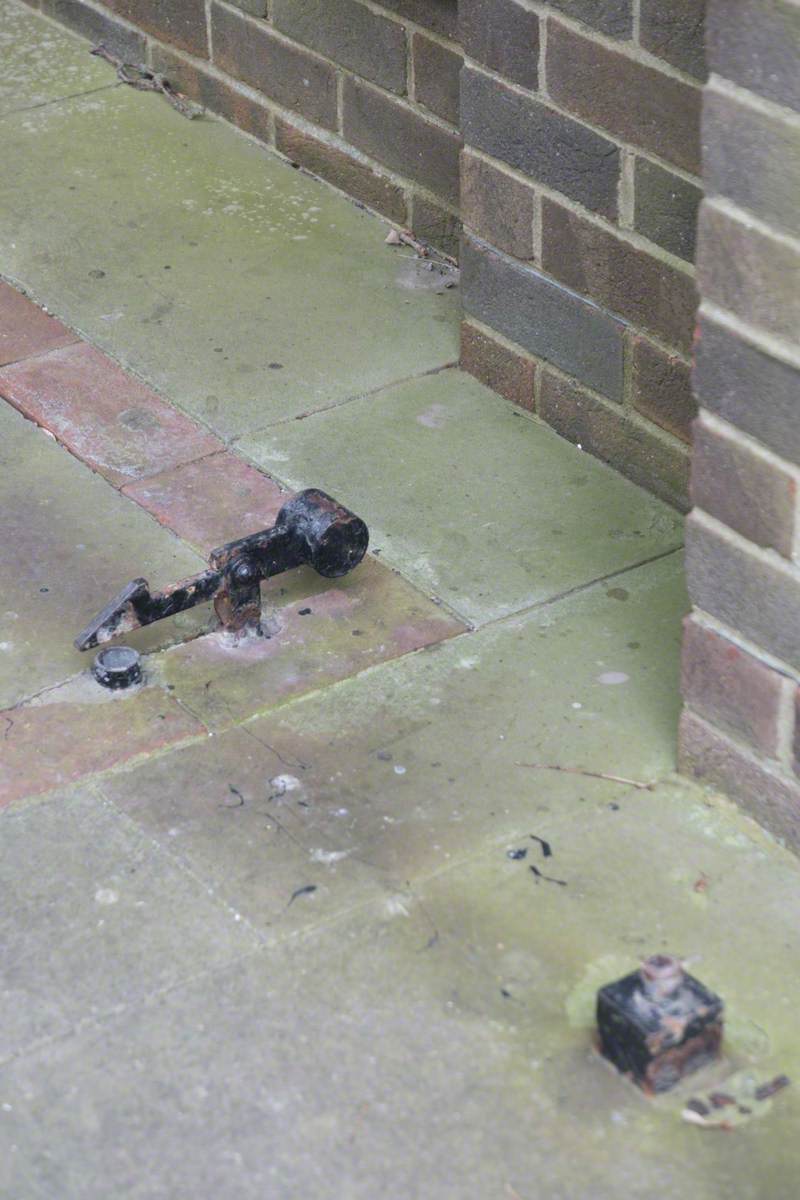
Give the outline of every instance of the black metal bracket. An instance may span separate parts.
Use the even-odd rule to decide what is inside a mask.
[[[318,489],[307,489],[283,504],[274,526],[227,544],[211,552],[207,571],[153,594],[144,578],[133,579],[93,620],[74,642],[77,650],[89,650],[117,636],[165,618],[212,599],[223,628],[234,633],[260,630],[261,609],[260,582],[305,563],[311,566],[321,575],[332,579],[346,574],[359,564],[367,551],[369,536],[365,522]]]

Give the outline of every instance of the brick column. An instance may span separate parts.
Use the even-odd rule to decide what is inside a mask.
[[[701,408],[695,427],[692,491],[695,507],[687,522],[687,571],[694,610],[686,625],[683,684],[686,705],[681,723],[680,754],[683,769],[726,790],[775,832],[800,849],[800,744],[796,719],[800,657],[800,555],[798,496],[800,469],[800,4],[797,0],[709,0],[707,48],[712,75],[702,102],[705,199],[700,216],[698,265],[702,301],[696,348],[695,389]]]
[[[460,37],[466,58],[461,87],[462,152],[463,288],[465,315],[461,357],[465,368],[511,400],[538,413],[561,434],[677,506],[687,507],[690,426],[695,410],[688,372],[696,303],[693,261],[695,221],[699,198],[699,123],[703,78],[703,0],[459,0]]]

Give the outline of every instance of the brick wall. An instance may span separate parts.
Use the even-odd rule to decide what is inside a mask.
[[[698,260],[701,303],[694,384],[701,408],[695,429],[692,490],[695,506],[687,526],[687,570],[694,611],[687,623],[684,650],[684,711],[681,727],[681,763],[685,770],[726,790],[796,848],[800,848],[800,732],[797,682],[800,674],[800,286],[800,4],[797,0],[709,0],[708,48],[711,77],[703,102],[704,181],[708,195],[701,208]]]
[[[462,59],[457,44],[457,0],[221,0],[27,0],[33,6],[134,62],[145,62],[166,75],[176,88],[396,223],[414,228],[418,235],[452,254],[457,251],[459,178],[458,77]]]
[[[465,313],[462,340],[464,366],[489,385],[540,416],[558,432],[676,505],[686,507],[691,422],[696,410],[690,387],[690,355],[696,303],[693,261],[696,214],[701,195],[699,122],[704,68],[703,41],[704,0],[460,0],[460,32],[466,60],[461,89],[464,148],[462,156],[463,282]]]

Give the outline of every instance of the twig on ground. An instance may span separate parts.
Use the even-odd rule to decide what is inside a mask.
[[[104,45],[100,44],[89,51],[92,55],[102,58],[116,69],[117,77],[121,82],[138,90],[160,92],[181,115],[191,120],[202,114],[203,109],[189,101],[174,89],[165,76],[144,66],[125,62],[108,50]]]
[[[654,782],[645,782],[613,774],[556,764],[516,762],[516,766],[527,768],[555,771],[627,785],[637,789],[651,791],[656,787]]]

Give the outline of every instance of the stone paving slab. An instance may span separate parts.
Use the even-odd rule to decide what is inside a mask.
[[[34,108],[59,99],[111,85],[114,81],[98,60],[88,54],[89,45],[33,13],[29,6],[10,0],[0,0],[0,118],[16,111]]]
[[[363,515],[372,530],[372,546],[426,592],[436,594],[458,613],[476,624],[495,619],[675,548],[681,543],[682,523],[679,514],[563,440],[543,424],[524,416],[468,375],[452,370],[416,380],[301,422],[289,422],[243,440],[238,445],[255,462],[293,488],[311,480]]]
[[[204,561],[132,503],[58,446],[55,441],[4,403],[0,402],[0,509],[3,514],[3,536],[0,540],[0,706],[5,708],[88,667],[87,657],[73,648],[72,641],[82,628],[130,579],[142,574],[158,587],[196,572]],[[131,643],[141,649],[150,649],[204,628],[208,621],[207,605],[130,636]]]
[[[152,514],[157,520],[197,548],[204,555],[224,544],[272,525],[288,495],[277,484],[234,453],[225,451],[123,487],[123,493]]]
[[[18,290],[0,280],[0,367],[31,355],[50,351],[77,341],[76,335],[42,309],[34,304]]]
[[[458,300],[455,288],[438,294],[409,269],[409,260],[384,244],[386,224],[209,117],[188,122],[155,95],[116,88],[5,120],[0,135],[3,159],[16,167],[0,177],[0,229],[6,274],[164,395],[226,437],[333,404],[458,358]]]
[[[263,894],[270,898],[269,921],[294,888],[310,882],[321,890],[310,903],[323,906],[353,878],[359,884],[366,866],[382,888],[390,890],[477,852],[486,844],[535,833],[548,838],[567,821],[580,820],[594,806],[614,803],[626,785],[559,772],[517,767],[519,761],[578,767],[650,782],[671,769],[678,711],[677,650],[686,602],[679,555],[627,574],[625,601],[600,586],[541,610],[393,662],[305,698],[237,730],[102,780],[102,791],[156,839],[173,839],[194,870],[224,888],[231,902],[251,914]],[[274,853],[283,847],[287,866],[272,879]],[[213,703],[220,674],[208,671],[208,706]],[[270,813],[286,828],[271,828]]]
[[[464,632],[463,625],[419,594],[407,582],[369,557],[351,574],[335,582],[316,577],[313,588],[300,592],[298,580],[290,581],[281,597],[281,577],[275,577],[270,588],[262,589],[263,601],[276,628],[269,638],[252,638],[233,646],[227,634],[215,633],[172,647],[160,660],[161,677],[174,696],[211,729],[218,730],[284,703],[291,697],[323,688],[375,665]],[[272,596],[277,606],[271,610]]]
[[[92,346],[82,343],[24,360],[0,371],[0,394],[32,421],[48,430],[77,457],[118,487],[222,450],[221,441],[190,420]]]
[[[533,882],[524,865],[494,850],[327,925],[322,925],[22,1057],[1,1072],[2,1138],[9,1149],[0,1166],[8,1195],[71,1197],[213,1195],[221,1198],[301,1195],[308,1198],[402,1196],[481,1200],[488,1196],[661,1200],[790,1197],[799,1165],[796,1092],[783,1092],[766,1117],[724,1138],[688,1125],[678,1116],[690,1087],[649,1102],[594,1056],[587,1018],[597,986],[636,966],[641,953],[663,944],[686,946],[699,934],[696,894],[671,874],[671,858],[652,859],[652,835],[642,824],[629,839],[619,838],[618,813],[597,813],[584,831],[574,821],[572,842],[555,846],[570,881],[566,888]],[[702,1077],[706,1083],[743,1064],[761,1078],[798,1066],[791,987],[786,972],[786,945],[796,939],[796,913],[785,909],[757,940],[748,933],[750,914],[763,897],[785,896],[785,880],[762,879],[758,833],[736,812],[714,813],[695,790],[669,787],[665,807],[675,817],[706,809],[715,856],[724,861],[730,836],[737,842],[739,892],[724,906],[709,892],[706,923],[726,932],[706,946],[697,973],[725,995],[734,1032],[725,1063]],[[628,888],[619,884],[620,861],[631,874]],[[798,863],[783,865],[798,883]]]
[[[252,951],[258,940],[234,914],[210,898],[205,886],[194,881],[148,838],[103,802],[85,791],[63,794],[50,802],[31,805],[21,812],[3,817],[0,877],[4,901],[0,913],[0,940],[3,946],[3,978],[0,987],[0,1060],[23,1052],[34,1042],[65,1035],[74,1027],[123,1006],[138,1006],[146,996]]]

